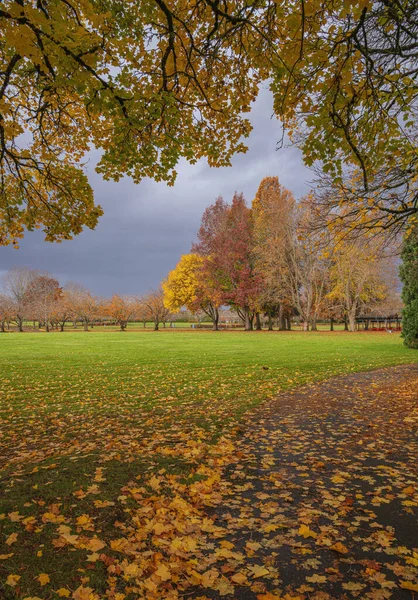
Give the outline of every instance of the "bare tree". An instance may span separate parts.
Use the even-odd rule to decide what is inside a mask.
[[[166,323],[171,311],[164,306],[164,293],[162,289],[150,292],[142,298],[142,303],[145,309],[145,314],[148,320],[154,323],[154,330],[158,331],[160,323]]]
[[[65,286],[66,297],[69,307],[75,318],[82,322],[84,331],[89,331],[89,325],[97,318],[99,311],[98,299],[92,295],[88,290],[78,284],[70,283]]]
[[[28,290],[33,282],[40,274],[39,272],[25,267],[15,267],[6,272],[3,278],[3,289],[5,293],[9,298],[12,303],[13,309],[13,320],[15,320],[19,331],[22,332],[24,319],[29,316],[30,308],[28,301]]]

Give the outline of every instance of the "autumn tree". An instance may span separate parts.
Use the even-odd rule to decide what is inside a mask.
[[[59,297],[53,306],[51,316],[51,322],[60,328],[60,332],[64,332],[65,324],[69,321],[76,318],[71,302],[71,293],[64,289],[61,292]]]
[[[220,291],[210,284],[210,280],[208,277],[208,269],[205,268],[205,262],[211,258],[201,256],[197,254],[188,254],[182,256],[175,269],[170,272],[166,280],[161,284],[164,292],[164,304],[171,312],[175,312],[184,307],[194,314],[202,312],[212,320],[214,330],[218,330],[219,314],[219,308],[221,301],[221,296]]]
[[[13,320],[14,316],[14,310],[13,304],[10,297],[5,294],[0,294],[0,331],[5,332],[6,323],[9,324]]]
[[[104,304],[105,314],[113,319],[120,327],[120,331],[125,331],[130,320],[136,316],[136,305],[132,298],[117,295],[113,295],[111,299]]]
[[[194,251],[207,258],[204,263],[203,273],[221,293],[221,302],[234,308],[242,319],[246,330],[252,330],[254,316],[259,308],[258,300],[261,287],[261,275],[256,271],[253,247],[253,226],[251,210],[246,204],[243,194],[235,193],[232,202],[229,206],[220,198],[205,211],[198,234],[198,243],[194,245]]]
[[[404,344],[411,348],[418,349],[418,226],[416,223],[407,234],[403,245],[402,256],[403,263],[400,270],[401,277],[403,284],[402,297],[404,302],[404,306],[402,326],[402,335],[404,339]]]
[[[159,324],[161,323],[165,324],[170,314],[170,310],[164,305],[164,293],[162,289],[152,291],[141,298],[141,301],[144,307],[146,319],[154,323],[154,330],[159,331]]]
[[[54,312],[55,308],[61,297],[62,291],[57,280],[47,274],[43,274],[38,276],[31,281],[26,291],[25,300],[29,311],[33,318],[44,325],[46,332],[50,331],[51,318]]]
[[[294,218],[295,200],[292,193],[281,185],[277,177],[266,177],[261,181],[252,205],[252,215],[254,226],[254,247],[255,267],[258,272],[262,274],[263,282],[262,289],[259,300],[261,307],[268,317],[269,329],[272,329],[274,317],[279,317],[279,329],[286,329],[286,320],[291,312],[291,300],[289,292],[289,252],[293,243],[294,229]]]
[[[348,323],[349,331],[355,331],[356,319],[360,313],[386,298],[388,293],[388,288],[385,278],[386,262],[383,258],[380,245],[360,238],[354,241],[348,239],[345,244],[341,242],[335,250],[332,267],[330,273],[331,287],[328,298],[341,301]]]
[[[288,290],[292,305],[300,317],[304,331],[309,331],[310,327],[314,330],[316,329],[316,322],[322,310],[328,290],[328,286],[330,259],[330,249],[323,237],[322,231],[318,231],[315,225],[316,213],[311,196],[306,196],[297,207],[292,236],[289,236],[286,256],[287,266],[287,276]]]
[[[87,290],[84,287],[77,284],[67,284],[65,287],[65,297],[68,304],[68,307],[74,316],[74,319],[82,322],[84,331],[88,331],[90,326],[97,317],[99,312],[98,300]]]
[[[13,319],[17,323],[18,331],[23,332],[23,323],[26,318],[30,317],[30,303],[28,297],[28,291],[32,283],[39,275],[38,271],[24,267],[14,267],[4,274],[2,282],[4,292],[9,298],[12,305]]]

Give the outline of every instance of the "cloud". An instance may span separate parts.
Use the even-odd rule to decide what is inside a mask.
[[[87,167],[90,180],[94,188],[96,201],[102,205],[105,213],[94,231],[87,230],[72,240],[58,244],[47,244],[40,232],[28,232],[18,251],[8,247],[0,250],[0,271],[5,271],[13,266],[25,266],[50,272],[63,284],[69,281],[77,281],[99,295],[142,293],[158,286],[160,282],[175,265],[182,253],[187,253],[198,229],[203,210],[219,195],[230,201],[235,190],[243,192],[248,202],[252,200],[262,178],[269,175],[277,175],[281,183],[292,191],[297,198],[306,193],[312,175],[303,165],[300,153],[295,147],[286,147],[276,151],[276,146],[281,134],[280,123],[272,117],[272,99],[268,90],[263,90],[249,115],[254,128],[247,142],[249,148],[248,153],[234,157],[231,168],[210,168],[203,159],[193,166],[182,160],[177,169],[178,177],[174,188],[148,179],[136,185],[127,177],[117,183],[104,181],[93,169],[98,155],[93,152]]]

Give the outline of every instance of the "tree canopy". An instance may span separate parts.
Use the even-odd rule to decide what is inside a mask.
[[[317,0],[208,0],[139,2],[135,0],[5,0],[0,6],[0,66],[0,244],[16,243],[26,229],[42,227],[48,241],[70,238],[85,226],[94,227],[101,213],[83,169],[83,158],[93,145],[102,153],[96,170],[107,179],[117,180],[127,173],[137,182],[146,177],[174,183],[176,163],[183,157],[193,163],[203,156],[214,166],[229,165],[232,154],[246,150],[241,139],[251,132],[246,116],[262,82],[267,80],[274,97],[274,111],[302,147],[307,165],[320,160],[324,170],[339,187],[341,201],[349,203],[359,221],[385,226],[404,221],[418,210],[416,186],[417,167],[416,138],[418,21],[416,4],[403,0],[336,0],[330,4]],[[346,185],[346,169],[355,185]]]

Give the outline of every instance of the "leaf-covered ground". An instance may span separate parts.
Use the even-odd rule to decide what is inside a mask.
[[[283,418],[278,411],[274,420],[267,411],[279,391],[341,373],[410,361],[416,356],[402,347],[397,336],[384,335],[270,334],[151,333],[136,334],[4,335],[0,352],[2,369],[1,422],[0,596],[5,599],[70,597],[76,600],[128,600],[136,598],[218,597],[271,598],[265,592],[279,590],[283,597],[329,598],[315,594],[335,580],[347,597],[365,597],[374,587],[345,589],[342,585],[360,585],[358,575],[339,581],[325,555],[339,531],[341,546],[331,550],[351,574],[348,528],[339,525],[340,513],[332,503],[343,494],[354,473],[338,460],[337,444],[343,450],[354,425],[372,435],[370,444],[385,440],[385,432],[397,431],[401,404],[409,421],[402,421],[402,435],[416,427],[412,404],[417,400],[402,387],[398,406],[388,390],[380,395],[390,413],[382,408],[379,422],[373,416],[374,404],[358,397],[355,411],[350,414],[351,396],[343,389],[337,400],[344,423],[323,411],[316,421],[307,414],[323,407],[310,391]],[[329,515],[316,513],[321,505],[304,506],[303,484],[321,491],[316,475],[325,478],[323,486],[331,495],[328,505],[335,529],[327,531]],[[397,506],[399,493],[405,494],[402,515],[415,511],[414,485],[408,481],[387,503],[389,492],[379,490],[383,508]],[[408,571],[390,580],[386,566],[365,566],[386,577],[389,584],[375,588],[394,595],[414,581]],[[314,560],[307,577],[321,577],[320,581],[306,579],[299,558]],[[417,558],[406,545],[404,568],[416,567]],[[405,470],[392,477],[399,483],[407,476],[408,461],[400,458]],[[368,480],[360,480],[367,507]],[[268,398],[272,400],[258,413],[253,409]],[[349,468],[356,470],[368,466],[360,461]],[[282,410],[291,396],[280,396]],[[375,523],[359,521],[377,531]]]

